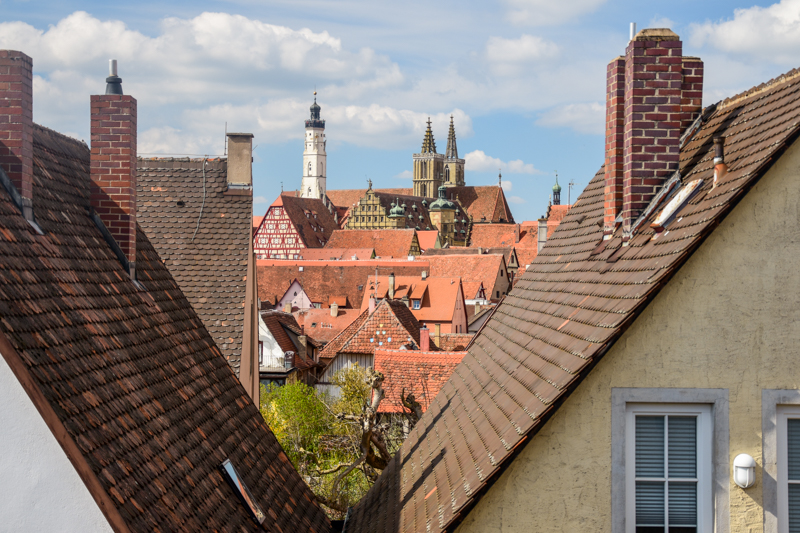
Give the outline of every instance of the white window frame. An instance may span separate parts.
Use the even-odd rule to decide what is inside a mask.
[[[788,509],[788,488],[786,492],[787,499],[783,505],[779,503],[781,499],[779,488],[782,484],[780,478],[786,479],[788,475],[784,449],[783,461],[779,461],[779,443],[781,439],[778,430],[781,425],[779,418],[786,413],[790,413],[795,409],[800,410],[800,390],[792,389],[762,389],[762,458],[763,472],[761,476],[764,520],[764,531],[776,532],[788,530],[788,517],[784,520],[780,520],[780,507]],[[785,436],[785,429],[781,429],[780,434]]]
[[[627,469],[627,436],[632,432],[626,431],[628,407],[634,404],[653,404],[674,406],[692,404],[688,406],[707,405],[710,410],[711,452],[711,466],[710,487],[712,502],[710,510],[713,524],[710,529],[699,528],[698,533],[728,532],[730,528],[730,491],[729,442],[729,412],[728,389],[635,388],[612,387],[611,396],[611,497],[612,533],[627,533],[626,523],[633,523],[627,519],[627,508],[636,509],[627,504],[626,475]],[[635,491],[631,502],[635,503]],[[635,531],[635,526],[629,530]]]
[[[789,529],[788,518],[788,427],[787,423],[789,419],[800,419],[800,405],[778,405],[776,409],[776,426],[777,476],[777,505],[778,533],[788,533]]]
[[[635,503],[635,420],[636,416],[695,416],[697,420],[697,532],[713,531],[713,498],[711,486],[712,470],[712,435],[711,406],[707,404],[682,404],[628,403],[626,407],[625,451],[626,471],[625,491],[626,495],[626,533],[635,533]],[[665,503],[665,516],[668,516],[668,505]],[[669,432],[665,431],[665,445]]]

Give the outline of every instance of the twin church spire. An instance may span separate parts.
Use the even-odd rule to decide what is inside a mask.
[[[427,122],[427,127],[423,139],[421,152],[413,155],[413,184],[415,196],[436,197],[440,186],[451,187],[464,185],[464,158],[459,160],[453,118],[451,114],[446,153],[442,154],[437,153],[430,117]]]

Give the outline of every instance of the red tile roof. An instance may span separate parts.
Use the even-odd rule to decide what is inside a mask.
[[[358,319],[330,342],[325,347],[320,353],[321,358],[331,359],[341,353],[366,354],[373,354],[378,348],[394,349],[409,345],[418,350],[419,345],[419,324],[410,311],[401,301],[380,300],[377,304],[375,311],[370,315],[368,309],[362,312]]]
[[[462,281],[462,285],[464,293],[464,298],[470,300],[476,299],[478,297],[480,289],[484,286],[481,281],[474,281],[466,282]],[[484,295],[487,296],[487,300],[489,295]]]
[[[448,352],[459,352],[465,350],[475,335],[474,333],[449,333],[440,335],[439,348],[440,350]]]
[[[419,276],[395,276],[395,299],[399,300],[406,295],[410,300],[421,299],[421,309],[411,309],[412,314],[420,321],[443,322],[452,322],[459,297],[459,285],[460,279],[456,277],[428,277],[424,280]],[[374,275],[369,278],[361,306],[362,311],[369,307],[369,300],[372,295],[377,295],[377,299],[388,298],[389,276],[378,276],[376,285]],[[463,291],[461,296],[463,309]]]
[[[282,193],[272,206],[282,205],[286,214],[290,219],[303,243],[308,248],[321,248],[328,242],[332,233],[339,228],[333,216],[320,199],[296,197],[288,193]]]
[[[472,282],[480,281],[488,292],[487,296],[494,294],[498,273],[502,269],[505,277],[505,263],[504,256],[500,254],[482,254],[480,255],[459,255],[425,256],[426,260],[430,263],[430,275],[435,277],[446,276],[460,277],[464,281]]]
[[[314,249],[308,248],[303,250],[301,260],[355,260],[366,260],[375,258],[375,252],[373,248],[337,248],[326,246],[327,247]]]
[[[495,247],[513,247],[518,242],[520,227],[516,224],[474,224],[470,237],[470,247],[494,248]]]
[[[252,229],[254,233],[258,228],[263,220],[264,216],[260,216],[253,216],[252,219]]]
[[[317,309],[308,309],[294,312],[294,316],[300,325],[305,326],[306,333],[314,338],[317,342],[324,343],[328,343],[337,335],[356,320],[361,313],[361,309],[344,309],[340,307],[336,317],[331,316],[331,309],[327,308]]]
[[[667,231],[656,238],[650,223],[660,211],[648,213],[624,247],[620,227],[609,240],[603,240],[604,176],[602,167],[572,207],[529,269],[483,327],[469,351],[381,476],[348,517],[348,533],[393,533],[399,531],[438,531],[451,527],[459,515],[486,492],[479,489],[514,458],[518,445],[525,446],[555,411],[696,250],[800,134],[800,71],[793,72],[705,110],[696,130],[682,142],[676,188],[703,179],[697,193],[677,209]],[[724,137],[728,173],[712,189],[714,152],[712,137]]]
[[[33,211],[44,235],[37,235],[23,217],[6,190],[0,186],[0,354],[12,368],[29,394],[42,399],[38,407],[74,465],[80,465],[81,478],[105,513],[120,519],[114,530],[147,531],[253,531],[257,527],[217,467],[229,457],[265,512],[270,530],[293,531],[329,531],[328,519],[266,425],[204,325],[140,226],[136,236],[136,271],[139,284],[134,284],[90,216],[90,153],[87,145],[45,128],[33,126]],[[249,235],[250,214],[241,218]]]
[[[431,270],[427,261],[312,261],[278,260],[259,260],[257,264],[258,274],[258,293],[261,300],[274,305],[284,294],[293,280],[297,279],[310,299],[315,302],[329,302],[331,298],[345,297],[349,308],[360,306],[368,277],[375,274],[376,266],[380,272],[393,271],[399,275],[421,275],[422,271]]]
[[[227,159],[210,160],[182,158],[150,159],[139,158],[137,178],[137,220],[221,350],[238,376],[243,340],[248,243],[252,236],[252,194],[227,195]]]
[[[368,230],[348,229],[334,231],[329,240],[328,246],[332,248],[363,249],[369,248],[374,249],[376,257],[383,258],[406,258],[412,254],[412,244],[416,242],[416,231],[412,229],[382,229]]]
[[[498,186],[462,186],[448,188],[448,195],[458,199],[472,218],[474,224],[487,223],[513,223],[514,219],[507,202],[502,188]]]
[[[366,195],[367,189],[351,189],[349,190],[330,190],[326,191],[327,196],[335,206],[340,207],[349,208],[353,206]],[[374,189],[375,192],[385,193],[391,195],[404,195],[408,196],[413,194],[413,189],[409,188],[390,188],[386,189]]]
[[[436,243],[438,238],[438,230],[422,230],[417,232],[417,236],[419,241],[419,245],[423,253],[425,250],[435,248]]]
[[[467,352],[442,351],[426,352],[414,350],[390,350],[380,349],[375,352],[375,369],[383,374],[385,378],[383,385],[386,395],[379,407],[379,413],[410,413],[408,409],[404,408],[401,401],[401,394],[404,390],[406,395],[413,393],[424,412]]]

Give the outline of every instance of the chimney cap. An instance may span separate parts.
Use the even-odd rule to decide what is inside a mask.
[[[680,37],[668,28],[647,28],[638,32],[635,36],[633,40],[638,41],[679,41]]]
[[[123,95],[122,84],[122,79],[118,76],[117,61],[116,59],[109,59],[109,75],[106,79],[107,84],[105,94],[108,95]]]

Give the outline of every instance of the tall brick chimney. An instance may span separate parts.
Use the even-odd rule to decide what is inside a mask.
[[[107,79],[107,90],[105,95],[91,95],[91,102],[91,205],[122,251],[130,274],[135,278],[136,238],[136,168],[137,146],[137,100],[131,96],[122,94],[121,81],[116,75],[116,61],[112,61],[112,71]]]
[[[21,197],[21,209],[26,219],[32,222],[33,166],[32,156],[33,144],[32,97],[32,59],[22,52],[10,50],[0,50],[0,164]]]
[[[703,67],[701,59],[682,56],[682,44],[678,35],[667,29],[646,29],[639,32],[628,44],[625,57],[616,58],[608,66],[607,77],[606,147],[604,203],[604,238],[609,238],[614,231],[616,218],[622,213],[623,241],[629,238],[633,224],[667,179],[678,169],[680,135],[699,115],[701,110]]]

